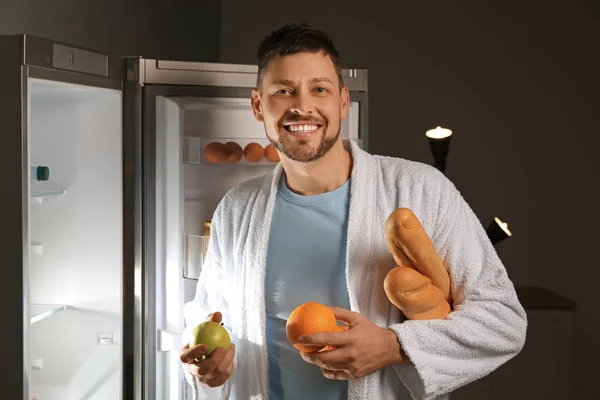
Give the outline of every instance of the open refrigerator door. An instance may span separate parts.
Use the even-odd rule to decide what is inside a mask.
[[[11,172],[12,188],[3,194],[2,211],[6,230],[21,243],[3,249],[10,266],[4,277],[7,290],[3,290],[0,299],[21,315],[20,324],[7,314],[6,343],[10,344],[2,357],[14,372],[21,363],[21,376],[14,376],[2,384],[5,398],[46,400],[124,398],[123,371],[124,311],[123,290],[124,253],[123,150],[122,100],[122,59],[34,36],[20,35],[0,37],[0,51],[3,55],[0,72],[5,90],[1,99],[0,114],[6,128],[2,162]]]

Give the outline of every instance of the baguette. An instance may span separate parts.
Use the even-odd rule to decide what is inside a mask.
[[[443,319],[451,311],[450,300],[450,277],[432,243],[418,219],[410,209],[404,208],[398,208],[391,213],[386,222],[385,230],[386,242],[398,266],[389,272],[384,281],[384,289],[389,300],[405,314],[408,319]]]

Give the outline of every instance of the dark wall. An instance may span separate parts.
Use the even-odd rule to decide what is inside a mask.
[[[39,1],[0,0],[0,34],[29,33],[116,54],[189,60],[255,63],[254,52],[262,36],[288,21],[307,21],[329,31],[341,51],[345,67],[369,69],[370,141],[372,153],[403,157],[428,163],[432,161],[423,132],[440,124],[454,130],[447,172],[485,225],[496,215],[507,221],[515,237],[499,244],[497,249],[516,285],[536,285],[549,288],[578,302],[576,376],[577,398],[595,398],[600,390],[600,381],[594,377],[600,353],[598,298],[599,266],[597,246],[600,218],[595,209],[599,203],[597,154],[600,143],[600,63],[598,47],[600,5],[592,0],[512,2],[510,7],[501,2],[435,3],[410,1],[308,0],[298,3],[271,0],[129,1]]]
[[[0,34],[19,34],[26,33],[123,56],[140,56],[169,59],[215,61],[219,58],[219,44],[221,0],[180,1],[138,0],[104,0],[100,1],[84,0],[77,1],[59,0],[46,1],[40,0],[0,0]]]
[[[447,171],[485,226],[495,215],[506,221],[515,236],[496,247],[516,285],[534,285],[546,287],[578,302],[577,329],[576,386],[579,398],[596,398],[600,385],[593,372],[598,370],[595,360],[600,358],[600,336],[595,329],[600,319],[597,309],[599,273],[598,240],[599,169],[597,162],[600,145],[600,75],[598,6],[591,2],[512,2],[510,7],[502,2],[422,2],[410,1],[390,2],[348,0],[326,1],[306,0],[292,8],[290,3],[277,0],[244,1],[224,0],[222,21],[221,61],[235,63],[255,63],[254,52],[262,37],[285,22],[306,21],[329,31],[341,52],[344,66],[369,69],[370,152],[432,162],[424,132],[440,124],[454,130]]]

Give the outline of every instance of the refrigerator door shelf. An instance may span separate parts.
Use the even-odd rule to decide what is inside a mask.
[[[183,346],[182,335],[166,331],[160,330],[158,332],[158,349],[163,352],[180,352]]]
[[[183,253],[184,257],[183,264],[183,277],[185,278],[197,280],[199,278],[203,263],[205,254],[208,246],[208,241],[206,237],[200,235],[184,234]]]
[[[183,159],[184,163],[189,164],[225,165],[271,165],[275,166],[278,163],[269,161],[265,158],[257,162],[249,162],[244,156],[238,161],[234,163],[222,162],[224,163],[212,163],[205,159],[204,150],[210,143],[218,142],[224,144],[228,142],[232,142],[236,143],[244,150],[249,143],[259,143],[264,149],[271,143],[265,138],[225,138],[217,137],[213,138],[209,137],[194,137],[188,136],[184,138],[184,148]]]
[[[70,307],[66,305],[37,304],[32,304],[29,306],[30,312],[30,323],[32,324],[40,321],[44,319],[48,318],[61,311],[66,309]]]

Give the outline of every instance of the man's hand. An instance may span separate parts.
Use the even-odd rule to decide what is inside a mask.
[[[388,365],[408,362],[406,356],[401,352],[401,348],[396,336],[393,331],[380,327],[357,313],[337,307],[331,307],[337,319],[348,324],[350,329],[340,332],[324,332],[301,336],[298,341],[304,345],[315,346],[333,346],[334,350],[310,353],[300,353],[305,361],[318,365],[326,378],[340,380],[352,380],[360,378]]]
[[[223,385],[232,375],[234,365],[235,347],[233,342],[228,351],[223,348],[219,347],[207,358],[200,362],[194,361],[200,358],[207,353],[208,347],[203,344],[199,344],[191,349],[187,343],[182,349],[180,357],[181,362],[185,364],[186,369],[202,383],[210,387],[217,387]],[[219,312],[215,312],[207,317],[206,321],[212,321],[220,323],[223,315]]]

